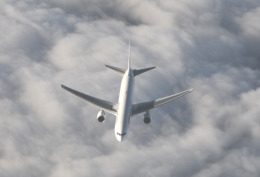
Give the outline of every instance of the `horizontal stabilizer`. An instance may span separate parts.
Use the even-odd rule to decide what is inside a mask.
[[[127,69],[124,69],[112,66],[106,65],[105,64],[106,67],[118,73],[123,76],[126,70]]]
[[[149,68],[142,69],[136,70],[137,69],[133,70],[134,77],[135,76],[136,76],[150,70],[155,68],[156,67],[151,67]]]

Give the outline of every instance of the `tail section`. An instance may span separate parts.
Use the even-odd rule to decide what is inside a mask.
[[[156,68],[154,67],[149,67],[151,68],[147,68],[136,70],[137,69],[133,70],[134,77],[135,76],[136,76],[150,70]]]
[[[131,55],[131,43],[129,41],[129,49],[128,62],[128,69],[130,69],[130,65]]]
[[[123,76],[126,70],[126,69],[116,67],[108,65],[105,65],[106,67],[114,71],[115,72],[116,72]],[[150,70],[156,68],[154,67],[149,67],[151,68],[147,68],[136,70],[138,69],[133,70],[133,75],[136,76]]]
[[[104,65],[108,68],[118,73],[123,76],[125,73],[127,69],[120,68],[108,65]],[[156,68],[154,67],[149,67],[151,68],[137,69],[139,70],[135,69],[133,71],[133,75],[136,76],[150,70]],[[129,48],[128,63],[128,69],[132,68],[131,67],[131,44],[129,41]]]
[[[106,67],[118,73],[123,76],[126,70],[126,69],[116,67],[108,65],[105,65]]]

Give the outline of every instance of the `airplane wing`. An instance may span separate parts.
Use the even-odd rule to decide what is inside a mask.
[[[61,85],[62,88],[71,93],[83,99],[83,100],[87,101],[95,106],[105,110],[115,115],[116,115],[117,111],[117,104],[112,104],[114,103],[110,102],[96,98],[80,92],[72,89],[63,85]]]
[[[193,91],[193,88],[188,90],[175,94],[164,97],[151,101],[135,104],[132,105],[132,116],[136,114],[138,114],[154,108],[162,105],[169,102],[174,100],[187,94]]]

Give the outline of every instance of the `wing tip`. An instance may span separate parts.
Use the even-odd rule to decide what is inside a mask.
[[[69,90],[71,89],[66,86],[62,84],[61,83],[61,88],[68,91]]]

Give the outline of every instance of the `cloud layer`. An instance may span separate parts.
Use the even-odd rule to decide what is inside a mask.
[[[260,121],[259,117],[260,113],[260,69],[260,24],[258,18],[260,14],[260,4],[258,0],[234,1],[209,0],[183,1],[164,1],[160,0],[146,1],[86,1],[80,0],[72,1],[62,0],[47,1],[11,0],[7,1],[0,1],[0,86],[0,176],[6,177],[23,176],[28,177],[39,176],[43,177],[128,176],[218,177],[223,176],[246,177],[259,176],[260,172]],[[95,119],[98,109],[63,91],[60,87],[61,83],[95,96],[115,102],[117,102],[121,77],[104,68],[104,63],[126,68],[129,39],[132,43],[132,67],[137,68],[157,66],[156,70],[151,71],[136,78],[134,102],[141,102],[168,95],[192,87],[196,88],[194,93],[152,111],[152,124],[144,125],[142,115],[133,117],[127,141],[119,144],[114,137],[114,117],[110,114],[102,125]]]

